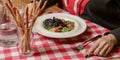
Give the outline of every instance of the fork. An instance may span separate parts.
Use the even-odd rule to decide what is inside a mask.
[[[77,46],[77,50],[81,50],[82,49],[88,44],[94,41],[95,40],[96,40],[102,36],[103,35],[98,35],[94,37],[88,40],[87,40],[79,45]]]

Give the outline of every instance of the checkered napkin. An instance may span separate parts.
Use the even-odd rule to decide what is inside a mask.
[[[86,40],[87,40],[96,36],[96,35],[103,34],[106,32],[110,31],[109,30],[98,25],[91,22],[87,20],[84,21],[87,23],[87,27],[86,31],[82,34],[78,36],[71,38],[62,39],[50,38],[43,36],[36,32],[33,32],[34,36],[32,48],[33,48],[35,53],[34,54],[33,56],[28,57],[22,56],[19,54],[18,47],[14,47],[8,48],[0,47],[0,60],[100,60],[113,58],[118,57],[120,57],[120,49],[118,48],[113,49],[109,56],[107,57],[92,56],[88,58],[85,57],[86,53],[86,51],[90,48],[93,43],[93,42],[89,44],[86,46],[85,47],[85,48],[79,51],[74,50],[74,47],[75,49],[78,45],[79,44],[85,41]]]

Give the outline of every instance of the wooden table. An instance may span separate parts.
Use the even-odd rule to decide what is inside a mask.
[[[18,7],[16,8],[20,8],[26,5],[26,4],[31,2],[31,0],[11,0],[13,4],[13,6]],[[4,0],[4,2],[7,2],[7,0]]]
[[[22,8],[20,7],[27,5],[25,4],[30,3],[31,0],[12,0],[13,3],[15,7]],[[46,9],[45,13],[46,12],[59,11],[63,10],[57,7],[58,6],[53,6],[47,9]],[[120,60],[120,58],[115,58],[117,59],[112,59],[115,60]],[[6,0],[4,0],[4,1],[5,1]]]

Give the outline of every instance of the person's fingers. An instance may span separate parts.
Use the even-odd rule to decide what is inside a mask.
[[[99,53],[100,56],[104,56],[104,55],[109,47],[109,44],[106,44],[103,48]]]
[[[112,50],[113,46],[114,45],[110,46],[109,47],[105,53],[104,56],[107,56],[110,51]]]
[[[115,43],[112,42],[111,38],[110,38],[107,36],[102,36],[102,37],[98,39],[95,43],[96,44],[92,44],[94,45],[87,51],[87,55],[90,56],[92,52],[93,53],[96,55],[102,56],[106,56],[112,49]]]
[[[96,41],[94,45],[93,43],[93,45],[87,52],[88,57],[98,46],[100,44],[98,42],[100,41]]]
[[[96,55],[99,55],[100,52],[104,47],[106,43],[107,42],[100,42],[99,46],[95,49],[93,53]]]

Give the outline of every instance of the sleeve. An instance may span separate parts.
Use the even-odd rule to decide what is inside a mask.
[[[115,45],[119,45],[120,43],[120,28],[118,28],[111,31],[111,33],[115,36],[117,40],[117,44]]]
[[[82,14],[83,13],[86,6],[89,1],[90,0],[62,0],[63,5],[66,10],[71,14],[76,15]]]
[[[117,40],[117,45],[116,43],[117,46],[120,45],[120,27],[119,28],[112,30],[111,33],[115,35],[113,36],[115,36]],[[120,0],[115,0],[115,1],[119,8],[118,11],[119,11],[118,14],[118,19],[119,21],[117,22],[120,22]],[[120,26],[119,23],[117,24]]]

